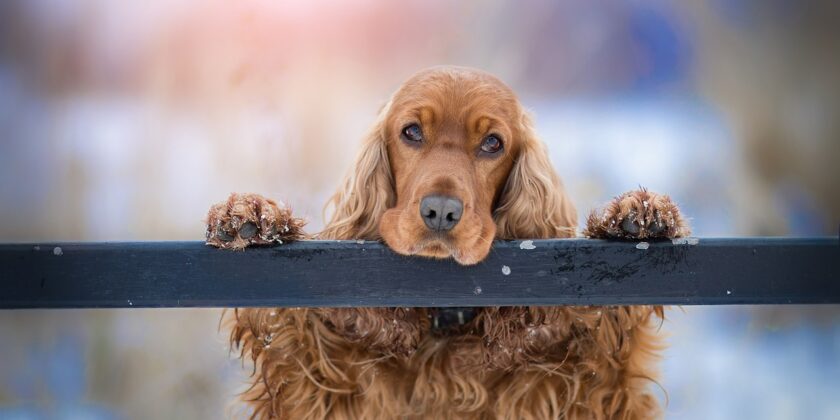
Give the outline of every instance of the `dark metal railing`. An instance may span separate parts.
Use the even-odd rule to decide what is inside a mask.
[[[398,256],[381,243],[354,241],[305,241],[269,248],[221,251],[197,242],[55,243],[0,245],[0,308],[185,307],[293,306],[443,306],[677,304],[683,305],[734,304],[840,303],[840,245],[837,238],[704,238],[646,243],[574,239],[497,242],[485,262],[467,268],[450,261]]]

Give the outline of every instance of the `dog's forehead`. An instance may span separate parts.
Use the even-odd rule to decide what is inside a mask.
[[[435,100],[458,99],[473,99],[490,96],[502,101],[515,101],[516,97],[512,89],[499,79],[491,74],[475,69],[460,67],[437,67],[418,72],[406,81],[397,92],[395,96],[396,100],[402,99],[413,100],[424,98]]]
[[[465,84],[495,86],[496,87],[511,90],[506,84],[494,75],[477,69],[462,67],[436,67],[420,71],[411,76],[405,83],[406,86],[418,84],[435,83],[445,83]]]
[[[431,114],[436,122],[453,121],[470,124],[483,117],[504,120],[516,118],[520,109],[518,100],[512,90],[500,80],[491,74],[479,70],[457,67],[431,68],[420,72],[406,81],[393,97],[391,111],[398,112],[420,112]]]

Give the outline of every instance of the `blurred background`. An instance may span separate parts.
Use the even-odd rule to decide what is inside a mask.
[[[840,25],[840,3],[830,1],[747,0],[669,1],[409,1],[361,0],[330,2],[322,0],[204,1],[11,0],[0,2],[0,242],[107,240],[202,240],[207,207],[234,192],[258,192],[290,204],[309,220],[311,233],[323,226],[321,208],[351,163],[364,132],[390,94],[414,71],[436,64],[468,65],[490,71],[510,84],[533,114],[553,161],[582,214],[623,191],[640,185],[670,194],[690,217],[696,236],[837,235],[840,218]],[[244,413],[233,403],[248,371],[228,355],[225,336],[216,329],[221,310],[161,310],[0,311],[0,419],[81,418],[238,418]],[[661,383],[668,395],[667,419],[840,419],[840,306],[733,307],[674,308],[662,329],[669,336]]]

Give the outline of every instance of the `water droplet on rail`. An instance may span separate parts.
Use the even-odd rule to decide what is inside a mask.
[[[536,247],[533,242],[533,240],[525,240],[520,243],[519,248],[525,250],[532,250],[536,248]]]

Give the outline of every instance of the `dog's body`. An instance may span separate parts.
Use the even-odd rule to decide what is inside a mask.
[[[660,346],[654,334],[654,316],[662,317],[662,307],[636,306],[632,307],[522,307],[480,308],[458,313],[459,325],[439,328],[447,315],[434,308],[237,309],[230,318],[232,343],[255,362],[254,383],[244,398],[253,405],[255,417],[370,419],[411,418],[655,418],[659,406],[647,390],[655,375],[651,360]],[[565,238],[575,236],[576,213],[531,126],[530,119],[510,89],[493,76],[471,69],[447,67],[421,71],[399,89],[382,111],[348,178],[330,202],[335,208],[332,218],[318,238],[383,240],[399,254],[455,259],[462,264],[476,264],[488,254],[493,239]],[[208,243],[225,249],[303,238],[302,222],[260,195],[233,195],[225,202],[211,208],[208,223]],[[658,238],[688,235],[688,229],[669,197],[640,190],[620,196],[601,213],[589,215],[585,234],[594,237]]]

